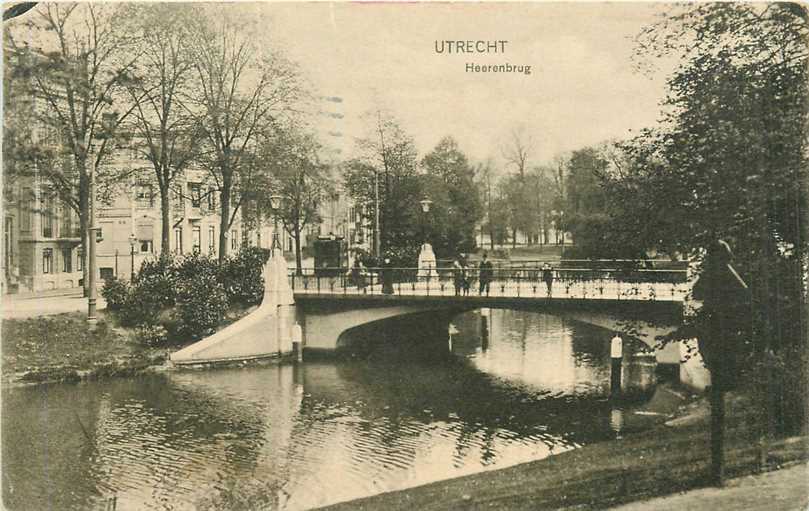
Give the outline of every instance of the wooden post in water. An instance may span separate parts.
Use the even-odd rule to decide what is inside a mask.
[[[299,323],[296,322],[292,328],[292,347],[296,362],[303,362],[302,345],[302,329]]]

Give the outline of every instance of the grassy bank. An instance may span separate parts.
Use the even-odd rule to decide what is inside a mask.
[[[35,318],[2,320],[2,369],[3,383],[20,382],[66,381],[130,372],[164,362],[167,349],[147,348],[136,340],[133,330],[118,327],[113,317],[100,312],[98,323],[92,328],[86,321],[86,314],[77,312]]]
[[[134,329],[121,327],[114,313],[101,311],[96,325],[92,327],[86,322],[86,313],[78,312],[23,319],[2,320],[2,380],[3,384],[73,381],[111,376],[130,375],[163,364],[171,352],[195,341],[188,339],[173,339],[169,346],[155,347],[149,346],[139,339]],[[236,321],[255,309],[240,307],[230,310],[224,319],[220,328]]]
[[[615,440],[587,446],[538,461],[347,502],[324,508],[331,510],[401,510],[490,509],[526,510],[551,509],[601,509],[618,504],[706,485],[709,471],[709,413],[704,399],[688,406],[684,416],[643,432],[631,434]],[[806,459],[807,445],[805,438],[782,439],[771,444],[766,466],[762,467],[756,422],[744,397],[736,396],[730,399],[726,450],[727,476],[732,477],[772,468],[800,459]]]

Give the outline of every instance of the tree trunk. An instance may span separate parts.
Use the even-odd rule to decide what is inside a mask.
[[[517,230],[518,229],[514,228],[512,230],[512,249],[514,249],[516,248],[516,244]]]
[[[224,261],[227,253],[227,232],[229,228],[230,208],[230,202],[231,180],[229,175],[225,172],[223,172],[223,176],[221,196],[220,223],[218,260],[220,263]]]
[[[170,232],[170,207],[168,186],[164,187],[160,186],[161,215],[161,257],[168,257],[170,253],[170,242],[169,238]]]
[[[295,222],[293,229],[293,236],[295,243],[296,272],[296,275],[302,275],[302,258],[300,236],[301,238],[301,232],[299,223]]]

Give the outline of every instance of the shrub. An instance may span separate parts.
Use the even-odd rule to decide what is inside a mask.
[[[154,298],[154,294],[152,290],[152,286],[142,284],[132,288],[126,303],[119,311],[119,317],[122,325],[129,326],[157,325],[159,314],[164,307],[162,303]]]
[[[101,293],[102,297],[105,299],[108,309],[112,311],[119,311],[126,305],[129,300],[130,294],[130,287],[127,282],[114,278],[106,280],[102,288]]]
[[[228,307],[227,295],[223,287],[214,276],[203,273],[189,279],[181,280],[178,284],[174,315],[177,323],[172,327],[176,329],[176,335],[182,338],[195,339],[208,335],[219,325]]]
[[[235,257],[226,259],[219,268],[217,279],[227,294],[228,302],[232,305],[240,304],[245,305],[253,305],[261,302],[264,290],[264,283],[262,270],[264,265],[270,257],[270,251],[256,247],[244,247]]]
[[[198,252],[184,255],[174,258],[173,263],[170,267],[170,272],[177,281],[181,281],[192,280],[202,275],[211,276],[216,276],[219,270],[219,265],[217,260],[203,254]]]
[[[136,275],[133,284],[133,288],[146,294],[151,295],[151,299],[155,304],[157,309],[165,308],[173,306],[176,298],[176,290],[175,292],[177,278],[175,268],[176,266],[174,258],[163,256],[156,260],[148,261],[144,262],[140,270]]]
[[[166,344],[168,337],[168,333],[165,327],[161,325],[143,325],[136,331],[136,337],[139,342],[145,346],[150,347],[156,347]]]

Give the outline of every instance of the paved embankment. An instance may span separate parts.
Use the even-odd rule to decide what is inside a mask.
[[[709,458],[708,409],[703,399],[683,411],[683,416],[645,431],[627,435],[620,439],[587,446],[534,462],[434,483],[334,505],[326,508],[332,510],[400,510],[493,509],[516,510],[575,509],[602,509],[623,503],[641,500],[704,486],[709,472]],[[759,469],[760,450],[757,445],[758,432],[748,407],[742,398],[730,399],[726,451],[727,473],[730,478],[752,473]],[[795,437],[774,442],[769,450],[769,468],[807,458],[806,438]],[[785,484],[795,483],[795,477],[786,477]],[[792,493],[801,499],[801,490],[793,488]],[[718,505],[714,509],[739,509]],[[685,506],[678,509],[693,509]]]
[[[86,311],[88,307],[88,299],[82,295],[82,289],[76,289],[33,295],[4,295],[2,301],[2,319],[20,319],[74,312]],[[105,300],[99,295],[97,299],[98,310],[106,307]]]

